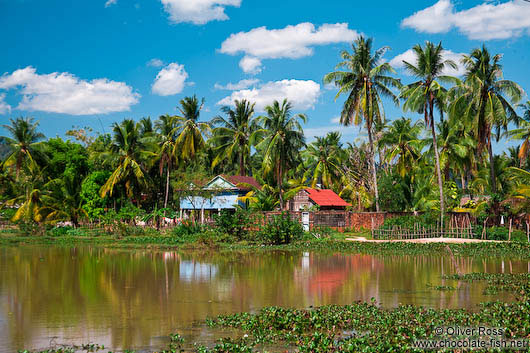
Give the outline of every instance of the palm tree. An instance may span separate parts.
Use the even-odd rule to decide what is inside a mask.
[[[205,147],[205,142],[203,135],[207,134],[210,130],[210,127],[208,123],[200,122],[198,121],[201,110],[204,104],[204,97],[200,102],[195,95],[191,97],[186,97],[180,101],[181,108],[180,106],[178,109],[181,115],[176,117],[178,135],[176,142],[179,147],[182,159],[187,160],[195,158],[196,154]]]
[[[513,137],[511,139],[524,140],[519,149],[518,156],[521,165],[525,162],[528,157],[530,153],[530,101],[528,101],[524,104],[520,104],[519,107],[523,109],[523,113],[522,117],[518,119],[518,124],[519,126],[515,129],[508,132],[507,135]]]
[[[304,114],[297,114],[293,116],[291,112],[292,108],[291,103],[284,99],[281,105],[278,101],[274,101],[272,105],[265,107],[266,115],[260,118],[263,124],[263,128],[255,131],[251,140],[255,140],[258,135],[263,134],[264,138],[256,145],[257,149],[264,151],[263,160],[263,167],[265,174],[274,171],[279,191],[280,209],[284,208],[283,191],[283,180],[285,172],[291,167],[295,166],[299,161],[299,150],[305,146],[305,140],[302,128],[299,121],[306,122],[307,118]]]
[[[159,148],[159,159],[160,157],[159,167],[160,175],[162,175],[164,166],[166,166],[166,180],[164,204],[164,208],[167,208],[168,199],[170,182],[170,174],[172,166],[177,163],[179,151],[178,150],[178,145],[176,142],[176,134],[178,129],[176,117],[167,114],[159,117],[159,119],[154,123],[158,132],[160,150]]]
[[[443,59],[443,51],[442,44],[435,45],[427,40],[424,47],[418,44],[413,47],[413,51],[415,55],[416,63],[413,64],[403,60],[406,70],[418,78],[418,81],[403,87],[400,96],[406,100],[403,106],[404,111],[413,111],[424,115],[426,125],[431,128],[439,192],[441,218],[443,222],[444,206],[443,185],[440,167],[440,161],[436,138],[434,114],[435,108],[439,110],[441,117],[443,115],[445,96],[446,91],[437,80],[450,82],[455,80],[442,74],[446,67],[457,68],[456,64],[452,61]]]
[[[66,174],[61,178],[53,180],[46,184],[51,193],[44,196],[44,202],[49,210],[49,213],[46,217],[46,221],[50,222],[65,221],[70,221],[76,228],[79,224],[79,221],[83,218],[89,217],[86,211],[83,207],[83,200],[81,196],[81,187],[82,183],[78,175]]]
[[[506,130],[509,121],[518,122],[517,115],[511,104],[517,103],[522,97],[524,93],[522,89],[512,81],[502,79],[502,66],[500,62],[502,56],[498,54],[492,56],[484,45],[481,49],[475,49],[468,55],[463,57],[462,62],[466,68],[465,81],[455,89],[459,95],[452,105],[451,113],[456,116],[462,117],[470,122],[474,129],[474,135],[477,141],[477,155],[480,156],[485,147],[488,151],[490,166],[490,190],[494,195],[497,191],[497,186],[492,145],[492,129],[496,129],[497,140],[499,139],[501,130]]]
[[[330,132],[324,137],[316,137],[316,141],[308,145],[307,149],[303,154],[308,162],[308,169],[312,171],[311,186],[313,189],[319,180],[324,188],[334,188],[334,186],[338,184],[343,173],[341,166],[341,156],[342,152],[340,140],[341,134],[337,132]]]
[[[214,144],[217,155],[213,161],[212,166],[214,167],[223,160],[234,158],[239,159],[239,175],[246,175],[247,167],[250,158],[251,146],[250,139],[252,135],[258,127],[254,118],[254,109],[255,103],[251,103],[244,99],[240,101],[235,99],[235,110],[228,106],[221,107],[221,111],[227,115],[227,119],[220,116],[215,117],[211,122],[212,126],[218,126],[213,131],[212,143]]]
[[[24,118],[20,117],[14,120],[10,118],[11,125],[3,125],[4,128],[7,129],[11,137],[3,137],[3,139],[8,146],[10,151],[2,164],[6,167],[10,167],[14,166],[16,171],[16,179],[18,180],[20,171],[24,163],[28,162],[32,164],[34,163],[36,154],[39,154],[40,140],[44,139],[44,134],[37,132],[38,122],[34,122],[33,118]]]
[[[373,130],[375,125],[384,122],[384,112],[381,99],[382,96],[392,99],[398,106],[399,100],[389,87],[400,87],[400,81],[387,75],[396,71],[387,63],[382,61],[382,57],[389,47],[384,47],[372,52],[372,38],[366,39],[361,35],[352,45],[352,54],[344,50],[341,54],[342,61],[336,66],[337,70],[342,69],[346,70],[331,72],[324,76],[324,84],[334,83],[339,89],[335,99],[342,94],[348,95],[343,107],[340,120],[341,124],[348,126],[352,124],[359,125],[364,121],[368,134],[370,151],[369,152],[375,196],[376,211],[379,211],[379,196],[375,163]]]
[[[140,125],[129,119],[125,119],[119,124],[114,122],[113,129],[113,140],[109,151],[105,154],[117,164],[114,171],[100,190],[101,197],[105,197],[107,193],[112,194],[115,187],[118,183],[124,182],[125,190],[128,197],[132,198],[141,188],[146,186],[146,174],[147,169],[144,161],[149,157],[155,157],[154,153],[149,151],[146,141],[140,137]]]

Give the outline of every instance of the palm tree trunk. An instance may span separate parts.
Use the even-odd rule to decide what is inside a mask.
[[[443,219],[445,210],[444,207],[443,184],[440,166],[438,149],[437,145],[434,119],[433,110],[433,98],[431,92],[431,96],[429,100],[429,114],[430,120],[431,130],[433,141],[433,146],[435,154],[435,159],[437,175],[439,189],[440,199],[440,209],[441,227],[443,227]]]
[[[170,173],[170,164],[168,164],[167,167],[166,183],[165,198],[164,204],[164,208],[167,208],[169,191]]]
[[[376,169],[375,165],[374,148],[372,132],[371,124],[367,124],[368,135],[369,141],[369,151],[370,157],[369,155],[371,165],[373,182],[374,184],[375,201],[376,207],[376,212],[380,211],[379,201],[379,197],[377,179]]]
[[[491,190],[492,194],[496,194],[497,192],[496,179],[494,161],[494,157],[492,149],[491,140],[491,135],[488,140],[488,148],[490,167],[490,176]]]
[[[283,211],[284,207],[283,197],[282,190],[282,178],[283,180],[281,160],[279,161],[278,170],[278,180],[279,196],[280,206],[280,210]]]
[[[245,171],[244,158],[244,154],[242,151],[240,154],[240,162],[239,160],[240,168],[240,175],[244,176],[246,175]]]

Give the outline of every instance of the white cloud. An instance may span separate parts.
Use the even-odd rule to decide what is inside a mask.
[[[332,117],[331,122],[335,124],[339,124],[340,122],[340,118],[342,117],[338,116],[333,118]]]
[[[152,86],[152,92],[157,95],[164,96],[174,95],[179,93],[183,90],[185,86],[185,82],[188,77],[188,75],[184,68],[184,66],[177,63],[171,63],[165,67],[158,73]]]
[[[157,67],[161,67],[165,65],[163,61],[157,58],[152,58],[147,64],[147,66],[159,68]]]
[[[228,18],[224,11],[226,6],[232,6],[239,7],[241,3],[241,0],[161,0],[165,10],[170,16],[170,20],[175,23],[189,22],[197,25],[201,25],[213,20],[217,20],[221,21],[229,19]]]
[[[306,22],[295,25],[290,25],[282,29],[268,29],[264,26],[252,29],[248,32],[241,32],[233,34],[222,43],[220,53],[235,55],[242,53],[246,56],[240,61],[240,67],[246,72],[251,72],[256,70],[260,67],[261,63],[260,59],[269,59],[288,58],[295,59],[312,55],[313,53],[313,46],[347,42],[353,41],[358,35],[356,31],[349,29],[347,23],[324,24],[317,28],[311,23]]]
[[[114,112],[128,111],[132,105],[137,104],[141,95],[133,92],[132,88],[123,82],[112,81],[105,78],[88,81],[82,80],[69,73],[54,73],[41,75],[36,73],[36,69],[30,66],[15,71],[11,74],[5,74],[0,77],[0,89],[9,89],[18,88],[23,97],[17,108],[21,110],[50,112],[77,115],[83,115],[104,114]]]
[[[219,105],[232,105],[235,99],[240,100],[245,99],[256,103],[256,111],[263,111],[265,106],[269,105],[275,100],[281,101],[285,98],[292,102],[294,109],[305,110],[312,108],[315,104],[320,93],[320,85],[314,81],[308,80],[294,80],[271,81],[254,88],[239,90],[234,92],[217,103]]]
[[[253,57],[245,56],[240,60],[239,64],[240,68],[246,73],[251,74],[255,74],[260,73],[262,69],[261,68],[262,63],[260,59]]]
[[[107,0],[105,4],[105,7],[108,7],[117,3],[117,0]]]
[[[489,1],[466,10],[456,11],[452,0],[440,0],[432,6],[417,12],[402,21],[402,26],[412,28],[420,32],[433,33],[444,33],[454,28],[456,28],[470,39],[481,40],[504,39],[526,35],[530,35],[530,3],[522,0],[515,0],[499,3],[493,3]]]
[[[0,94],[0,114],[4,114],[12,112],[11,111],[11,106],[4,101],[5,99],[5,94]]]
[[[232,90],[230,91],[236,90],[240,90],[248,88],[258,83],[260,81],[257,79],[243,79],[236,83],[229,83],[224,86],[217,83],[214,86],[215,89],[222,90]]]
[[[448,66],[446,66],[443,72],[443,75],[458,76],[462,76],[465,72],[465,68],[460,61],[464,53],[455,53],[449,50],[443,50],[442,55],[445,60],[451,60],[457,64],[457,69],[454,69]],[[403,53],[396,56],[389,62],[394,68],[403,69],[405,68],[403,61],[416,65],[417,63],[416,57],[413,50],[409,49]]]

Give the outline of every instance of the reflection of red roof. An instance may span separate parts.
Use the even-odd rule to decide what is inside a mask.
[[[335,192],[329,189],[312,189],[308,188],[304,190],[308,193],[310,199],[318,205],[321,206],[351,206],[351,205],[338,196]]]
[[[260,185],[253,177],[249,176],[244,176],[238,175],[232,176],[226,175],[222,175],[223,178],[233,184],[239,187],[240,189],[247,190],[251,189],[248,185],[255,187],[255,188],[260,189],[261,187]]]

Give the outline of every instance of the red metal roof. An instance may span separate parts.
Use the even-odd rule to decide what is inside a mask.
[[[258,189],[262,188],[261,187],[259,183],[252,177],[250,176],[246,176],[236,175],[234,176],[222,175],[223,178],[243,190],[249,190],[251,189],[248,185],[252,186]]]
[[[308,188],[304,190],[308,193],[310,199],[318,205],[321,206],[340,206],[344,207],[347,206],[351,206],[351,205],[338,196],[335,192],[329,189],[312,189]]]

